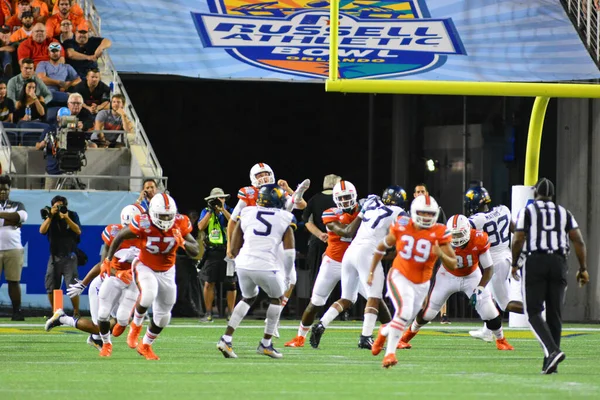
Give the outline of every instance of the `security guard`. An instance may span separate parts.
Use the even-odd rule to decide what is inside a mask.
[[[522,253],[525,255],[525,263],[522,272],[522,288],[525,301],[525,311],[532,329],[543,349],[545,355],[541,374],[549,374],[557,372],[557,365],[565,359],[565,355],[560,349],[561,329],[562,331],[561,308],[567,283],[567,263],[566,258],[570,250],[569,243],[573,242],[580,268],[576,275],[580,287],[586,284],[589,280],[586,264],[586,247],[577,223],[570,211],[552,201],[555,192],[553,183],[545,177],[537,182],[534,192],[535,200],[518,213],[512,251],[513,255],[512,274],[517,279],[518,261]],[[541,316],[546,302],[546,322]]]

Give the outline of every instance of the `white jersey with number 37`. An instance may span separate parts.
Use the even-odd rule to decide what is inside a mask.
[[[483,212],[472,215],[469,219],[472,225],[475,229],[485,231],[488,235],[490,246],[490,253],[494,262],[507,259],[512,261],[512,255],[510,247],[510,231],[511,211],[504,205],[499,205],[487,212]]]
[[[240,216],[240,228],[243,232],[244,243],[236,259],[236,268],[244,269],[263,270],[279,270],[281,263],[279,259],[279,248],[285,232],[291,224],[293,219],[293,214],[282,209],[268,208],[257,206],[255,207],[247,207],[242,210]]]
[[[374,249],[377,245],[387,234],[392,223],[396,221],[397,217],[405,212],[401,207],[389,205],[385,205],[380,202],[376,208],[368,209],[364,214],[361,225],[357,232],[357,233],[350,246],[352,247],[363,246],[369,246]]]

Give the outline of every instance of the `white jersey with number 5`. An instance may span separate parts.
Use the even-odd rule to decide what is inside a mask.
[[[512,254],[510,248],[510,229],[511,213],[507,206],[499,205],[487,212],[483,212],[472,215],[469,219],[472,225],[475,229],[484,231],[488,234],[490,246],[490,253],[495,264],[501,260],[512,260]]]
[[[257,206],[255,207],[247,207],[242,210],[240,216],[240,227],[243,232],[244,244],[235,260],[237,269],[268,270],[280,270],[281,266],[281,260],[279,260],[279,248],[285,232],[291,224],[293,219],[293,214],[282,209],[268,208]]]
[[[364,214],[361,225],[357,232],[357,233],[350,246],[351,247],[366,246],[375,248],[380,241],[387,235],[390,226],[395,222],[399,215],[406,214],[405,210],[400,207],[391,205],[384,205],[381,201],[376,208],[368,209]]]

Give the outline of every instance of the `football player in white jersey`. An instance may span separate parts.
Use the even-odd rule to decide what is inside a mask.
[[[490,251],[494,267],[494,274],[489,285],[493,297],[499,307],[504,311],[523,314],[523,304],[519,301],[511,301],[509,295],[509,279],[511,270],[512,256],[510,246],[510,233],[514,231],[514,225],[509,208],[504,205],[498,205],[490,210],[488,206],[492,201],[487,190],[481,186],[476,186],[471,188],[466,192],[464,197],[465,211],[473,228],[484,231],[489,235]],[[468,332],[473,337],[490,342],[494,340],[493,333],[484,325],[482,329]]]
[[[236,269],[243,299],[235,307],[228,323],[225,333],[217,344],[217,349],[227,358],[237,358],[232,346],[232,336],[255,300],[259,292],[259,287],[265,291],[270,300],[265,327],[264,335],[257,349],[257,353],[274,358],[282,358],[282,354],[274,348],[271,340],[282,309],[281,302],[286,288],[284,282],[289,280],[295,259],[295,245],[293,232],[291,226],[294,215],[283,209],[285,202],[285,191],[276,184],[267,184],[260,188],[255,207],[247,207],[242,210],[239,221],[232,235],[231,250],[236,259]],[[279,256],[279,245],[283,242],[284,251],[284,270],[282,271]]]
[[[370,267],[375,248],[387,234],[392,223],[401,215],[407,215],[403,207],[407,196],[405,191],[402,187],[394,185],[385,189],[381,199],[373,197],[366,201],[358,217],[362,219],[356,235],[344,254],[341,265],[341,298],[332,304],[312,331],[311,340],[311,346],[315,341],[318,347],[321,336],[327,327],[339,314],[348,309],[356,302],[360,286],[367,295],[367,301],[364,313],[363,329],[357,347],[370,350],[373,342],[373,330],[378,316],[385,278],[382,264],[379,262],[373,274],[373,280],[371,285],[367,284],[370,274]]]

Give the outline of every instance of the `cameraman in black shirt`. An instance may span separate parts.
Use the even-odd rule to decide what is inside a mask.
[[[51,200],[51,207],[46,207],[40,211],[43,221],[40,227],[40,233],[47,236],[50,243],[50,255],[45,278],[45,285],[51,306],[53,309],[53,290],[60,289],[62,277],[64,277],[66,287],[71,283],[75,283],[78,277],[77,268],[78,265],[76,253],[77,247],[81,233],[81,228],[79,218],[77,213],[67,209],[68,202],[65,197],[58,195]],[[79,316],[79,295],[71,299],[74,311],[74,316]]]

